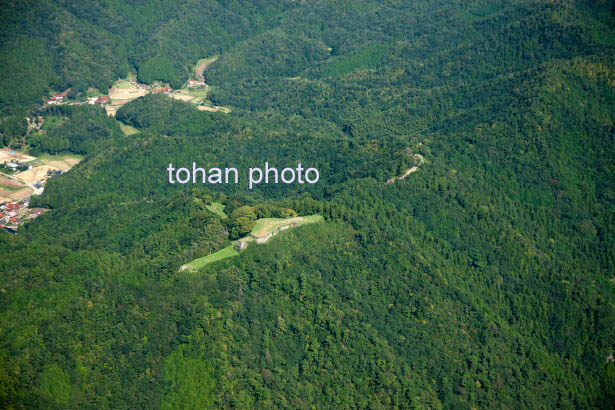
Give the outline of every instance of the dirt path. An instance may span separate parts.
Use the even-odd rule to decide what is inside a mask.
[[[195,74],[196,78],[200,81],[205,81],[203,74],[203,73],[208,67],[210,65],[218,59],[218,57],[214,57],[209,59],[205,59],[202,63],[197,65],[195,69]]]
[[[400,176],[390,178],[386,183],[389,184],[389,183],[393,183],[398,180],[404,179],[405,178],[411,174],[417,171],[420,166],[423,165],[424,161],[424,157],[420,154],[414,154],[414,158],[420,163],[417,165],[412,167],[406,171]]]

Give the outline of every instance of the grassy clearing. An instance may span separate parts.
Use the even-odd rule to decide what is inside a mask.
[[[23,189],[23,186],[19,186],[7,185],[0,182],[0,189],[15,192],[20,190]]]
[[[325,219],[320,215],[317,214],[305,217],[283,218],[262,218],[258,220],[250,235],[245,236],[238,241],[243,242],[250,242],[254,241],[254,237],[263,237],[267,235],[277,228],[287,225],[298,223],[299,226],[323,221]],[[182,266],[181,270],[196,271],[211,263],[224,259],[239,255],[239,251],[234,248],[237,241],[217,252],[195,260],[187,264]],[[214,202],[212,205],[208,205],[207,209],[217,214],[220,212],[226,217],[222,210],[224,206],[222,204]]]
[[[287,219],[281,218],[262,218],[258,219],[254,227],[251,232],[252,235],[259,237],[265,236],[276,228],[293,222],[294,221],[298,221],[298,218],[291,218]]]
[[[223,219],[227,218],[227,216],[224,211],[225,206],[222,204],[217,202],[214,202],[210,205],[206,205],[206,208]]]
[[[208,65],[215,61],[219,56],[214,56],[212,57],[199,59],[197,62],[196,67],[199,67],[206,64]]]
[[[134,85],[129,82],[120,82],[115,84],[115,87],[119,89],[123,89],[136,88]]]
[[[338,77],[358,70],[371,69],[376,68],[381,61],[388,55],[392,48],[391,44],[372,44],[359,51],[347,56],[343,56],[332,59],[321,68],[321,77]]]
[[[129,136],[140,132],[139,130],[134,127],[123,123],[119,121],[118,122],[120,127],[123,133],[127,136]]]
[[[88,88],[86,94],[88,98],[97,97],[103,95],[98,89],[94,88]]]
[[[205,87],[205,89],[189,89],[188,94],[196,98],[206,98],[208,95],[208,91]]]
[[[211,263],[231,257],[239,255],[239,252],[234,248],[234,244],[232,244],[219,251],[209,255],[202,258],[197,259],[183,266],[188,270],[198,270]]]
[[[44,153],[40,155],[37,159],[40,164],[45,164],[54,161],[61,161],[66,163],[72,167],[77,163],[82,161],[85,157],[84,155],[74,154],[69,154],[53,155]]]
[[[307,217],[281,218],[262,218],[257,221],[251,233],[254,237],[264,237],[270,234],[271,232],[284,226],[296,223],[300,226],[306,224],[319,222],[323,220],[323,217],[319,215],[312,215]]]

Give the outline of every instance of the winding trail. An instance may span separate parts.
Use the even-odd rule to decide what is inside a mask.
[[[388,184],[393,183],[398,180],[404,179],[405,178],[418,170],[420,166],[424,164],[424,157],[420,154],[414,154],[414,158],[420,163],[417,165],[412,167],[399,176],[390,178],[386,183]]]

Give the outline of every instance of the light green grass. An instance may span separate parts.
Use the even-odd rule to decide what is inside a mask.
[[[199,59],[196,64],[193,71],[196,77],[200,78],[203,71],[220,56],[217,55],[213,57]]]
[[[296,223],[300,226],[306,224],[318,222],[323,220],[322,216],[318,215],[312,215],[307,217],[279,218],[262,218],[257,221],[251,233],[254,237],[262,237],[266,236],[276,229],[291,224]]]
[[[361,50],[352,54],[331,59],[332,60],[321,67],[321,77],[338,77],[359,70],[372,69],[376,68],[381,61],[388,55],[392,48],[392,44],[373,44],[365,47]]]
[[[139,133],[139,130],[134,127],[123,123],[119,121],[118,122],[123,133],[127,136],[133,135],[134,134]]]
[[[276,228],[293,223],[298,222],[299,226],[323,221],[325,219],[320,215],[316,214],[312,216],[288,218],[262,218],[258,220],[250,235],[244,237],[238,240],[244,242],[249,242],[254,241],[253,236],[262,237],[267,235]],[[182,267],[182,270],[196,271],[211,263],[224,259],[239,255],[239,251],[236,250],[234,246],[237,241],[217,252],[201,258],[196,259]],[[215,206],[224,215],[222,204],[213,202],[215,203],[206,207],[213,212],[218,213],[210,208]]]
[[[0,189],[3,189],[14,192],[18,191],[24,188],[26,186],[13,187],[15,186],[4,185],[0,183]],[[0,173],[0,174],[4,174],[2,173]]]
[[[216,56],[205,58],[199,59],[196,64],[195,67],[195,69],[199,67],[204,64],[210,64],[214,62],[214,61],[218,59],[219,55],[216,55]]]
[[[196,89],[190,88],[192,89],[188,89],[188,94],[196,98],[203,98],[207,97],[208,93],[208,91],[205,87],[205,89]]]
[[[290,218],[286,219],[282,218],[262,218],[257,220],[257,221],[251,232],[251,234],[257,237],[267,236],[271,231],[278,227],[292,223],[291,219],[298,221],[298,218]]]
[[[136,88],[134,85],[129,82],[119,82],[115,84],[115,87],[119,89],[125,89]]]
[[[103,95],[98,89],[94,88],[88,88],[86,94],[88,98],[94,97],[98,97],[102,95]]]
[[[239,253],[234,247],[234,243],[219,251],[209,255],[202,258],[199,258],[185,265],[188,270],[198,270],[211,263],[231,257],[239,255]]]
[[[52,161],[59,161],[63,162],[71,168],[75,166],[66,161],[66,159],[71,158],[77,159],[81,162],[85,158],[83,155],[75,154],[66,154],[56,155],[46,154],[42,154],[36,158],[36,164],[35,164],[33,160],[33,165],[40,165],[44,165]]]
[[[39,155],[37,158],[40,161],[45,161],[43,162],[57,160],[64,161],[64,159],[68,158],[72,158],[79,159],[81,162],[85,157],[84,155],[76,154],[67,154],[55,155],[44,153]]]
[[[225,206],[223,204],[216,202],[214,202],[210,205],[206,205],[207,209],[220,217],[224,219],[228,217],[227,216],[224,211]]]

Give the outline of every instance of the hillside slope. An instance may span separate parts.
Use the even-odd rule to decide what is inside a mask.
[[[84,153],[86,158],[67,174],[50,179],[42,196],[33,198],[33,205],[51,209],[13,235],[0,230],[0,403],[7,408],[116,408],[211,409],[608,408],[615,399],[615,52],[613,2],[412,2],[355,0],[327,2],[147,1],[95,3],[39,2],[2,5],[2,69],[12,74],[0,77],[0,110],[14,119],[34,108],[48,89],[103,87],[129,70],[152,74],[151,59],[170,61],[167,82],[182,82],[200,57],[221,54],[205,73],[215,104],[233,107],[230,114],[198,111],[193,105],[151,94],[122,106],[116,117],[139,132],[127,135],[97,107],[51,106],[37,112],[55,127],[26,136],[23,148]],[[318,184],[269,184],[250,189],[244,176],[239,184],[168,184],[167,165],[260,168],[266,162],[279,168],[301,164],[320,170]],[[321,214],[327,223],[304,226],[194,272],[178,271],[182,263],[219,251],[252,229],[255,219],[287,216]],[[412,167],[418,154],[425,160],[415,172],[391,184],[385,182]],[[12,45],[18,44],[40,64],[24,65]],[[13,94],[16,79],[29,85]],[[208,211],[215,202],[224,214]]]

